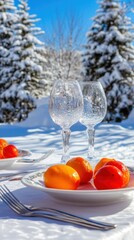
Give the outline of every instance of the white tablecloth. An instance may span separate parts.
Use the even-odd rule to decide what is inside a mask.
[[[11,191],[25,204],[30,204],[34,206],[44,206],[51,207],[67,211],[74,214],[84,217],[109,222],[117,224],[117,228],[112,230],[106,231],[91,230],[84,228],[56,221],[50,220],[43,218],[27,218],[21,217],[17,215],[11,210],[0,200],[0,235],[2,240],[12,239],[17,240],[37,239],[38,240],[51,240],[49,239],[60,240],[62,239],[67,240],[83,240],[99,240],[107,240],[116,240],[114,239],[123,240],[129,240],[133,239],[134,229],[134,199],[121,202],[104,206],[94,206],[96,207],[84,206],[67,205],[64,203],[58,203],[45,193],[36,189],[24,186],[20,181],[8,181],[2,182],[0,184],[6,184]],[[21,169],[28,168],[32,168],[37,170],[39,167],[43,168],[45,164],[50,162],[51,156],[46,160],[45,160],[39,164],[35,164],[30,167],[30,165],[22,164]],[[6,170],[2,170],[1,174],[5,172],[6,174]],[[17,171],[17,167],[15,167],[14,171]]]

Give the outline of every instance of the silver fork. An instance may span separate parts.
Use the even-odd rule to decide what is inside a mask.
[[[116,226],[115,224],[111,224],[95,221],[90,219],[90,220],[82,218],[72,214],[67,213],[63,211],[58,210],[51,208],[42,208],[44,209],[30,207],[23,205],[10,191],[7,187],[3,185],[0,189],[1,194],[0,196],[3,201],[14,211],[18,214],[27,217],[43,217],[57,220],[66,222],[71,223],[92,229],[101,230],[107,230],[115,228]]]
[[[55,150],[53,149],[51,149],[49,150],[44,154],[40,157],[38,158],[32,159],[28,158],[30,159],[26,158],[27,159],[24,158],[18,161],[21,162],[29,163],[34,162],[39,162],[45,159],[52,154]]]

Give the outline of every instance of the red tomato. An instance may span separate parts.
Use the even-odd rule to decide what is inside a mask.
[[[3,152],[4,158],[10,158],[17,157],[19,154],[19,152],[17,148],[13,145],[9,144],[9,145],[3,148]]]
[[[123,182],[124,180],[123,187],[124,187],[128,185],[130,178],[130,174],[129,170],[125,165],[123,162],[119,161],[114,161],[112,160],[110,161],[104,165],[109,165],[117,167],[123,174]]]
[[[106,165],[104,166],[98,170],[94,176],[94,184],[96,188],[100,190],[107,189],[113,189],[122,188],[123,186],[123,175],[121,171],[117,167],[109,165]]]
[[[117,161],[115,159],[104,157],[106,158],[101,158],[100,160],[96,165],[94,169],[94,174],[102,167],[108,162],[111,161]]]

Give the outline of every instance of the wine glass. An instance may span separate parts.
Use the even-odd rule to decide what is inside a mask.
[[[83,98],[81,89],[79,84],[76,80],[74,81],[69,81],[57,80],[54,85],[51,92],[49,100],[49,112],[52,119],[52,120],[62,128],[63,151],[63,154],[61,160],[62,163],[65,163],[70,157],[68,153],[69,147],[69,141],[71,132],[70,127],[78,121],[79,121],[83,111]]]
[[[82,82],[81,86],[83,95],[84,102],[83,113],[81,119],[80,117],[80,122],[84,125],[85,125],[87,129],[88,143],[88,149],[87,158],[90,162],[94,160],[94,144],[95,130],[95,126],[103,120],[106,114],[107,106],[106,97],[102,86],[100,82],[94,81],[90,82]]]

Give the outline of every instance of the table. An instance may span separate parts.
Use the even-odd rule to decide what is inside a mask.
[[[68,224],[40,218],[26,218],[18,216],[13,212],[0,200],[0,235],[2,240],[26,240],[31,238],[33,240],[51,240],[49,239],[58,240],[64,239],[65,240],[99,240],[116,240],[114,239],[123,240],[129,240],[133,239],[134,229],[134,198],[118,203],[105,206],[98,206],[94,207],[86,206],[72,206],[57,202],[52,199],[45,193],[25,186],[19,181],[10,181],[4,182],[8,187],[24,204],[28,204],[36,206],[46,206],[68,211],[70,213],[76,214],[84,217],[109,222],[117,223],[117,228],[109,231],[97,231],[79,227]],[[55,132],[44,134],[38,132],[27,135],[23,138],[19,136],[13,137],[9,137],[15,144],[19,144],[20,148],[26,148],[34,152],[36,148],[36,154],[43,153],[45,144],[48,148],[53,146],[57,149],[62,149],[60,132],[55,133]],[[71,139],[71,151],[75,154],[79,155],[82,150],[85,151],[86,145],[86,138],[83,132],[73,132]],[[102,154],[108,154],[112,148],[113,153],[117,145],[115,144],[114,133],[112,134],[112,125],[110,131],[106,133],[110,135],[113,142],[112,146],[110,145],[109,138],[103,139],[103,142],[97,139],[96,148],[101,150],[100,158]],[[60,158],[57,152],[55,153],[47,159],[38,164],[32,165],[26,165],[22,168],[31,168],[35,169],[42,168],[46,165],[60,160]],[[125,158],[125,151],[121,151],[122,147],[122,139],[118,140],[118,147],[116,153],[120,158],[121,160]],[[133,146],[133,135],[131,131],[132,142],[131,146],[129,137],[129,151]],[[103,130],[103,126],[98,132],[98,136],[101,136]],[[130,155],[128,151],[127,159]],[[125,142],[127,144],[127,137]],[[110,148],[105,146],[111,146]],[[122,136],[124,137],[123,132]]]
[[[32,238],[33,239],[43,240],[44,239],[54,239],[59,240],[64,238],[65,239],[73,240],[76,239],[80,240],[85,239],[91,240],[96,239],[111,239],[109,240],[122,239],[133,239],[134,225],[134,215],[133,211],[134,207],[134,199],[121,202],[105,206],[83,206],[67,205],[63,202],[62,204],[55,201],[47,194],[38,190],[25,186],[19,181],[2,182],[1,184],[6,184],[11,191],[25,204],[30,204],[34,206],[46,206],[68,211],[68,212],[84,217],[88,218],[90,217],[94,219],[109,222],[113,222],[117,224],[117,228],[113,230],[107,231],[99,231],[91,230],[75,226],[69,224],[51,220],[38,218],[27,218],[21,217],[17,215],[11,210],[2,202],[0,202],[0,235],[2,238],[2,240],[9,239],[23,240]],[[43,165],[43,161],[41,164],[37,164],[39,165]],[[49,162],[49,158],[47,161]]]

